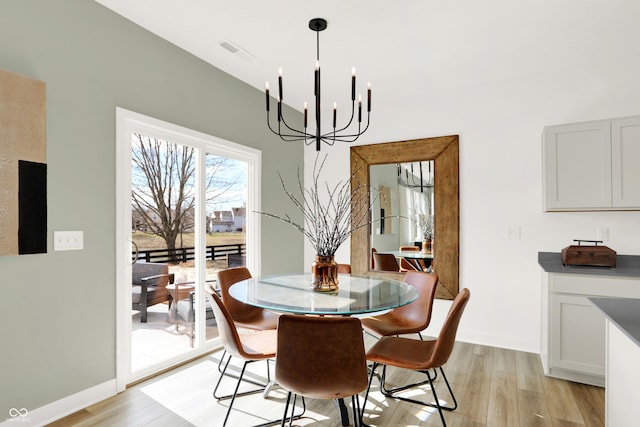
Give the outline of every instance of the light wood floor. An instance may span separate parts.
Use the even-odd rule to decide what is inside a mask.
[[[444,412],[448,426],[480,427],[579,426],[591,427],[604,426],[604,389],[545,377],[537,354],[521,352],[459,342],[444,369],[460,404],[455,412]],[[171,426],[221,426],[230,401],[217,402],[211,394],[218,377],[217,364],[222,353],[218,352],[129,388],[125,392],[62,419],[50,426]],[[408,403],[386,399],[378,392],[378,383],[376,379],[366,407],[365,422],[372,426],[440,426],[441,422],[435,410]],[[248,426],[281,417],[286,393],[276,386],[266,399],[260,394],[237,398],[227,425],[231,427]],[[333,401],[307,400],[306,417],[293,423],[298,426],[316,425],[329,426],[340,426],[338,413]],[[394,371],[387,381],[392,385],[406,379],[406,371]],[[266,363],[251,363],[252,375],[264,376]],[[446,389],[439,378],[436,384],[436,389],[441,400],[447,400]],[[230,390],[236,384],[230,380],[222,383]],[[431,396],[429,390],[425,388],[425,396]]]

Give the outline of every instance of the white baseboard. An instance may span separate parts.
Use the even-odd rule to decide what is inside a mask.
[[[508,349],[532,353],[539,354],[540,352],[540,345],[539,341],[521,337],[514,337],[496,336],[487,334],[471,333],[459,333],[456,338],[458,340],[470,343],[488,346]]]
[[[43,426],[108,398],[117,394],[116,385],[116,380],[113,379],[69,396],[41,407],[25,412],[24,408],[15,410],[16,417],[11,418],[7,418],[4,422],[0,423],[0,427],[33,426]]]

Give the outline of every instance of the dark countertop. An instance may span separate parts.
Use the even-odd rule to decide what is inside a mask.
[[[566,266],[562,264],[561,256],[561,252],[538,252],[538,262],[545,272],[554,273],[585,274],[590,275],[618,276],[623,277],[636,277],[640,278],[640,256],[634,255],[617,255],[616,260],[616,268],[607,267],[573,266]]]
[[[638,346],[640,346],[640,299],[620,298],[612,298],[590,297],[588,299],[613,323]]]

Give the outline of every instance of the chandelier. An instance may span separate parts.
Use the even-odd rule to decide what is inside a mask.
[[[419,188],[420,192],[424,192],[425,188],[433,188],[434,184],[434,175],[432,167],[432,161],[421,161],[416,164],[414,162],[408,163],[397,164],[397,168],[398,184],[401,186],[411,188]]]
[[[308,118],[308,103],[304,103],[303,131],[296,129],[287,123],[282,113],[283,89],[283,83],[282,68],[279,68],[277,110],[277,128],[272,127],[270,119],[270,98],[268,81],[265,86],[266,100],[267,124],[270,130],[285,142],[302,141],[308,146],[315,141],[316,151],[320,151],[321,141],[332,147],[336,141],[343,142],[353,142],[368,129],[371,109],[371,88],[369,83],[367,87],[367,121],[363,130],[362,125],[362,96],[358,94],[357,131],[354,122],[356,103],[356,81],[355,68],[352,69],[351,86],[351,115],[346,125],[337,128],[337,103],[333,104],[333,129],[323,134],[321,130],[321,77],[319,57],[319,33],[327,28],[327,21],[322,18],[315,18],[309,21],[309,28],[317,33],[317,60],[315,66],[314,86],[315,106],[315,134],[307,132]]]

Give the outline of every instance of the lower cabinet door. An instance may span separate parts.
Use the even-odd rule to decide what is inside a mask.
[[[561,294],[552,294],[551,299],[552,308],[551,313],[551,344],[549,350],[552,367],[560,368],[605,377],[605,321],[603,317],[592,304],[588,301],[586,296],[577,296]]]

